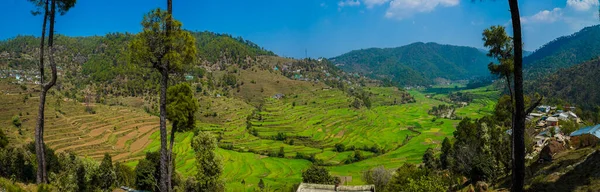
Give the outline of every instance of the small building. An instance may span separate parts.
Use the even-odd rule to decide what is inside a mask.
[[[285,97],[285,95],[281,93],[277,93],[279,94],[276,94],[271,98],[276,99],[281,99]]]
[[[552,107],[543,105],[541,106],[540,106],[536,109],[539,109],[537,110],[543,113],[547,113],[550,112],[551,108]]]
[[[590,146],[596,146],[600,141],[600,124],[598,124],[599,125],[585,127],[578,130],[570,134],[571,138],[571,145],[576,147],[577,148],[585,147]]]
[[[548,117],[546,120],[548,126],[558,126],[558,121],[559,121],[557,117]]]
[[[599,125],[585,127],[571,133],[570,135],[571,137],[575,137],[585,135],[587,134],[592,135],[598,138],[600,138],[600,124],[597,124]]]
[[[541,117],[544,115],[540,113],[531,113],[528,115],[535,117]]]
[[[335,192],[333,191],[340,192],[375,192],[375,186],[373,185],[351,186],[347,186],[329,185],[319,184],[301,183],[298,187],[297,192]]]

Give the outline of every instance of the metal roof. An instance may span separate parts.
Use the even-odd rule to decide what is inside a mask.
[[[592,126],[590,126],[582,128],[570,134],[570,136],[577,136],[585,134],[590,134],[595,136],[599,138],[600,138],[600,124]]]

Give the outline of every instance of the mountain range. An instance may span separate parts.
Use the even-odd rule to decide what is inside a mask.
[[[487,66],[492,60],[483,52],[476,48],[461,46],[445,45],[434,43],[425,43],[419,42],[396,48],[372,48],[352,51],[331,59],[336,65],[349,72],[358,72],[374,78],[387,79],[404,86],[417,85],[431,85],[437,77],[452,80],[456,80],[469,79],[478,76],[489,76]]]

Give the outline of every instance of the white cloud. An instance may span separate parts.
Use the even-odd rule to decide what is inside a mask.
[[[433,11],[436,7],[440,6],[449,7],[455,6],[459,4],[459,0],[392,0],[388,9],[385,15],[387,18],[404,19],[413,16],[414,14]]]
[[[567,7],[573,8],[574,10],[579,11],[587,11],[591,9],[589,8],[595,8],[599,6],[600,5],[598,0],[567,0]]]
[[[391,0],[363,0],[363,2],[366,6],[368,8],[373,8],[375,6],[382,5],[390,1]]]
[[[353,6],[359,6],[361,4],[359,0],[343,0],[338,2],[338,7]]]
[[[563,10],[560,8],[555,8],[551,10],[544,10],[539,12],[534,15],[526,17],[521,17],[521,21],[523,24],[534,23],[553,23],[559,20],[563,20]]]

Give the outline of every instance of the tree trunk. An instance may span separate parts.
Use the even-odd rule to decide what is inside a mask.
[[[170,141],[169,145],[170,145],[168,153],[168,170],[168,181],[167,179],[168,185],[168,187],[171,191],[172,187],[172,178],[174,166],[173,163],[173,150],[175,134],[177,129],[177,123],[173,123],[171,133]]]
[[[161,69],[162,77],[161,81],[160,100],[160,139],[161,143],[160,152],[160,172],[161,176],[160,189],[161,192],[168,192],[169,190],[167,184],[167,180],[169,179],[168,175],[167,162],[168,157],[167,150],[167,141],[166,118],[166,95],[168,83],[168,71],[166,66]]]
[[[167,153],[166,147],[167,143],[166,138],[166,94],[168,83],[169,61],[164,62],[163,75],[163,80],[161,90],[161,113],[161,161],[164,156],[162,152]],[[171,153],[163,158],[166,158],[161,165],[161,172],[162,178],[166,179],[166,183],[161,181],[161,188],[164,183],[165,187],[160,190],[166,192],[171,192],[171,172],[172,166],[170,158],[171,158]],[[168,17],[166,25],[166,32],[167,40],[166,53],[168,54],[171,49],[171,43],[170,38],[172,27],[172,0],[167,0]],[[174,135],[174,130],[172,130],[173,137],[170,139],[173,139]],[[166,163],[168,158],[168,169]],[[172,143],[171,146],[172,149]]]
[[[513,150],[514,156],[512,182],[512,191],[523,191],[525,172],[525,145],[524,141],[525,123],[525,111],[523,89],[522,55],[522,45],[521,30],[520,15],[518,5],[518,0],[509,0],[509,3],[512,21],[514,41],[514,80],[515,112],[513,132],[514,136],[514,146]]]
[[[40,73],[40,84],[42,91],[40,94],[40,101],[37,121],[36,125],[34,138],[35,140],[35,147],[37,163],[38,165],[36,175],[36,184],[46,183],[45,179],[44,174],[45,167],[43,167],[45,160],[44,156],[43,139],[43,135],[42,131],[44,124],[45,99],[46,93],[42,90],[44,90],[44,53],[45,35],[48,17],[48,8],[49,0],[45,1],[42,31],[40,46],[40,61],[39,65]]]

